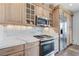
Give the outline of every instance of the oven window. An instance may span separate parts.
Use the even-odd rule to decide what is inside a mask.
[[[42,55],[44,55],[48,54],[54,50],[54,42],[51,43],[42,45]]]

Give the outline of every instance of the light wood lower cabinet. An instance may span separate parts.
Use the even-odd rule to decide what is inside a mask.
[[[22,52],[18,52],[10,55],[8,56],[24,56],[24,51],[20,51]]]
[[[39,56],[39,48],[40,47],[36,46],[25,50],[25,56]]]
[[[16,46],[7,48],[1,49],[0,50],[0,56],[6,56],[18,53],[19,55],[19,52],[24,50],[24,45],[18,45]]]
[[[6,48],[0,49],[0,56],[39,56],[39,42],[33,42],[35,43],[31,43],[20,45],[15,46]]]
[[[35,43],[30,43],[26,45],[25,46],[25,56],[39,56],[39,42],[33,42]]]

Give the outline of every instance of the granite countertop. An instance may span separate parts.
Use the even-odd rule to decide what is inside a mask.
[[[18,45],[30,43],[35,42],[40,40],[33,37],[27,36],[17,36],[15,37],[7,37],[4,39],[0,41],[0,49],[6,48]]]
[[[36,42],[41,40],[39,39],[38,39],[30,35],[19,35],[17,36],[12,36],[4,37],[3,40],[0,40],[0,49],[5,48],[6,48],[18,45],[30,43]]]
[[[18,45],[24,44],[27,43],[23,41],[16,38],[11,37],[13,38],[9,37],[6,39],[2,39],[4,40],[0,41],[0,49],[6,48]]]

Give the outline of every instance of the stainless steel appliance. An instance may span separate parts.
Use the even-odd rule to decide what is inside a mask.
[[[42,17],[38,17],[36,16],[35,24],[38,26],[44,26],[42,27],[47,26],[49,25],[49,23],[48,19]]]
[[[61,18],[60,23],[60,51],[66,48],[67,46],[67,18],[65,16],[61,16],[60,20]]]
[[[53,50],[54,52],[54,41],[53,37],[46,35],[36,35],[38,36],[33,36],[35,37],[39,39],[40,39],[40,54],[41,56],[50,55]]]
[[[40,55],[45,56],[43,55],[47,55],[53,51],[54,51],[54,39],[49,39],[51,40],[41,41],[41,45],[40,49],[41,51]]]

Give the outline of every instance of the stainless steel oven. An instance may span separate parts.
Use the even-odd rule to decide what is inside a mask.
[[[36,35],[33,37],[37,37],[35,38],[40,39],[40,56],[42,56],[51,55],[54,51],[54,46],[55,48],[54,43],[54,38],[52,36],[46,35]]]
[[[54,52],[54,39],[50,39],[50,40],[41,41],[40,45],[41,43],[40,50],[40,55],[43,56],[44,56],[52,52],[53,50]]]

